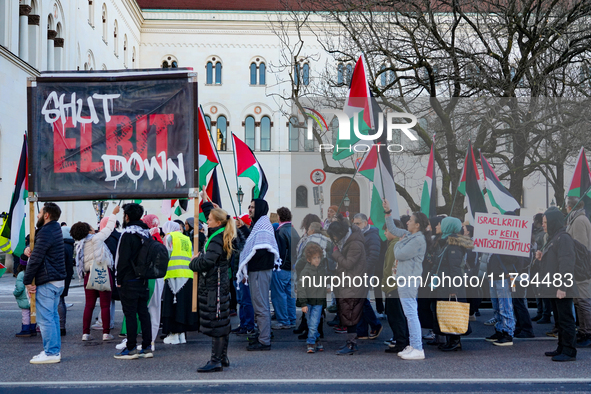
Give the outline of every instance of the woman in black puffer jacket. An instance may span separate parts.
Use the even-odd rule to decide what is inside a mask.
[[[204,334],[212,337],[212,353],[210,361],[204,366],[198,369],[198,372],[215,372],[222,371],[224,366],[229,368],[229,361],[227,357],[227,351],[230,329],[230,279],[228,275],[229,263],[233,250],[233,243],[236,237],[236,227],[234,221],[224,210],[218,208],[211,210],[207,221],[208,227],[208,237],[203,253],[198,254],[190,263],[190,268],[195,272],[199,273],[198,301],[201,330]]]

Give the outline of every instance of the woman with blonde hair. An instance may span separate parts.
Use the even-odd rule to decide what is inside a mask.
[[[235,241],[237,234],[235,222],[224,210],[217,208],[210,211],[207,222],[208,226],[208,238],[204,247],[203,253],[199,253],[190,263],[190,268],[194,271],[199,273],[198,300],[201,331],[212,338],[212,352],[210,361],[204,366],[198,369],[197,372],[214,372],[223,371],[223,367],[230,367],[227,352],[230,329],[230,288],[231,284],[228,272]]]

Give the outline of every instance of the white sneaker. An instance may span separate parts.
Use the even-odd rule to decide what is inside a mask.
[[[401,358],[405,360],[421,360],[425,359],[425,357],[424,350],[420,350],[412,348],[411,347],[412,350],[410,352],[402,354]]]
[[[118,350],[122,350],[126,348],[127,346],[127,339],[123,339],[121,343],[117,345],[116,344],[116,349]]]
[[[179,334],[174,334],[172,333],[170,334],[162,341],[166,344],[174,344],[172,345],[180,344]]]
[[[39,354],[33,357],[30,361],[31,364],[46,364],[59,363],[61,360],[61,354],[59,353],[56,355],[50,356],[46,355],[44,351]]]
[[[104,341],[109,341],[114,339],[113,335],[109,334],[103,334],[102,339]]]
[[[151,349],[153,353],[155,350],[155,343],[153,342],[151,342]]]
[[[408,346],[407,346],[400,352],[396,354],[400,357],[405,354],[411,352],[413,349],[410,345]]]
[[[93,330],[98,330],[102,331],[103,329],[102,324],[98,323],[96,323],[91,326],[92,331]]]
[[[186,344],[186,337],[185,333],[180,333],[179,336],[179,340],[180,344]]]
[[[82,339],[82,341],[89,341],[93,339],[90,335],[91,334],[83,334]]]
[[[151,342],[151,346],[150,346],[153,353],[155,350],[155,346],[154,342]],[[138,351],[142,350],[142,344],[140,344],[142,343],[138,344],[136,348]]]

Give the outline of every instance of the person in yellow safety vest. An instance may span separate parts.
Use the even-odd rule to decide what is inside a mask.
[[[180,226],[177,222],[167,221],[162,228],[165,235],[164,243],[168,250],[170,257],[167,272],[164,278],[165,282],[163,294],[162,325],[162,333],[167,336],[164,340],[164,344],[179,344],[186,343],[186,331],[197,331],[199,327],[198,312],[192,312],[192,299],[193,273],[189,266],[192,256],[192,245],[189,237],[183,234]]]

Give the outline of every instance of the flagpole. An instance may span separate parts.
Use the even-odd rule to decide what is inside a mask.
[[[227,189],[229,193],[230,198],[235,216],[237,216],[232,196],[227,180],[223,166],[215,141],[214,141],[210,130],[208,130],[210,139],[213,144],[217,156],[220,161],[220,165]],[[203,114],[203,110],[201,106],[200,105],[201,109],[201,110]]]
[[[237,171],[236,152],[236,150],[234,140],[234,136],[232,132],[231,133],[232,137],[233,153],[233,157],[235,165],[235,175],[237,188],[237,192],[239,189],[238,178]],[[239,207],[239,214],[242,215],[241,212],[241,206],[240,201],[238,201]]]
[[[32,192],[32,194],[29,198],[29,212],[30,234],[29,247],[32,252],[34,247],[35,233],[35,203],[37,200],[36,196]],[[30,324],[36,324],[36,294],[32,293],[30,296]],[[35,280],[33,277],[32,285],[35,285]]]
[[[455,206],[455,203],[459,188],[459,185],[456,189],[454,196],[453,203],[452,201],[452,206],[450,212],[450,216],[452,215],[454,206]],[[468,158],[468,152],[470,148],[470,146],[467,151],[466,158]],[[466,163],[464,163],[464,168],[466,165]],[[461,178],[460,181],[461,183]]]
[[[587,195],[587,193],[591,192],[591,185],[581,196],[577,201],[577,203],[573,206],[576,207],[577,207],[581,200],[582,200],[583,196]],[[567,221],[569,217],[572,212],[572,209],[571,212],[570,211],[565,219],[565,223]],[[563,207],[566,203],[566,198],[565,200],[565,204],[564,202]],[[561,210],[564,208],[559,209]],[[584,204],[583,207],[584,209]]]

